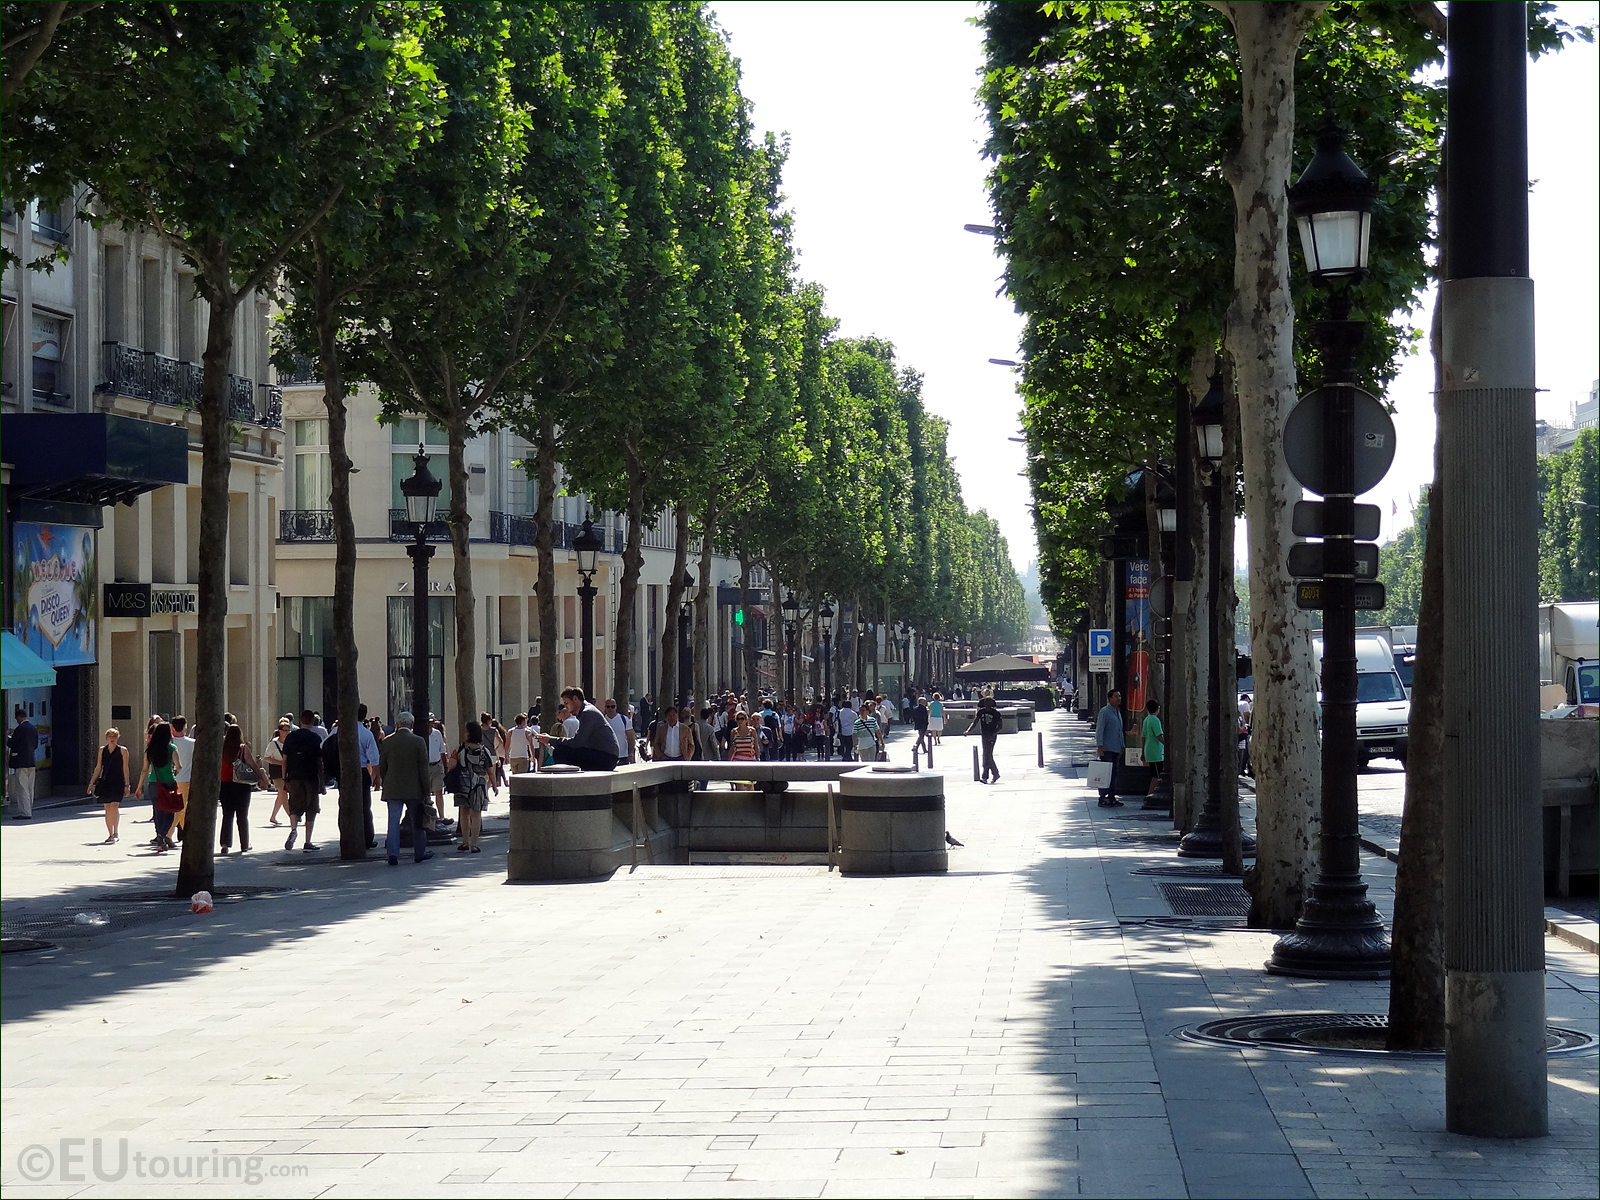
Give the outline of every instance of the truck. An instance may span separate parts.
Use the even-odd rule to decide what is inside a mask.
[[[1357,682],[1356,732],[1359,767],[1365,768],[1373,758],[1385,757],[1406,763],[1409,741],[1409,699],[1395,667],[1395,652],[1388,638],[1380,633],[1362,631],[1356,635]],[[1323,653],[1323,639],[1319,636],[1313,639],[1319,670]]]
[[[1600,601],[1541,605],[1538,620],[1538,649],[1541,685],[1541,711],[1547,711],[1559,705],[1587,706],[1600,704]]]

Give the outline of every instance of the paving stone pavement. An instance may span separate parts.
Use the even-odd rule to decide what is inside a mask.
[[[210,916],[128,894],[170,887],[175,862],[138,852],[140,809],[123,815],[123,843],[105,848],[98,810],[56,809],[0,833],[0,893],[7,928],[56,942],[57,950],[5,954],[0,975],[0,1185],[7,1196],[169,1195],[201,1188],[220,1195],[345,1196],[1462,1196],[1596,1196],[1597,1058],[1550,1060],[1550,1137],[1506,1143],[1444,1133],[1441,1060],[1221,1047],[1176,1036],[1204,1020],[1276,1012],[1384,1013],[1388,985],[1289,980],[1261,972],[1275,938],[1225,918],[1177,917],[1145,867],[1175,863],[1167,824],[1097,807],[1069,765],[1089,748],[1089,727],[1064,714],[1041,715],[1046,768],[1031,734],[1000,739],[1001,784],[972,782],[969,739],[947,739],[938,752],[957,849],[947,876],[844,879],[820,866],[649,866],[592,884],[505,885],[503,800],[491,813],[485,852],[395,868],[281,851],[257,815],[254,852],[218,861],[218,889],[288,888],[220,900]],[[1547,938],[1551,1023],[1597,1033],[1596,957]],[[1381,912],[1392,905],[1392,865],[1373,855],[1362,862]]]

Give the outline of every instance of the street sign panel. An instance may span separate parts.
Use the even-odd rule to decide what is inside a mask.
[[[1291,546],[1287,560],[1288,572],[1291,576],[1300,579],[1321,579],[1325,573],[1324,567],[1326,543],[1311,543],[1301,542]],[[1364,542],[1358,542],[1353,545],[1354,557],[1354,575],[1358,580],[1377,578],[1379,555],[1377,546]]]
[[[1299,537],[1324,537],[1325,506],[1322,501],[1302,501],[1295,502],[1292,512],[1292,532]],[[1375,541],[1379,538],[1381,513],[1378,505],[1354,504],[1354,537],[1363,541]]]
[[[1324,469],[1324,414],[1336,387],[1348,388],[1353,394],[1353,446],[1354,460],[1353,493],[1359,495],[1369,490],[1384,478],[1395,457],[1396,439],[1393,421],[1379,400],[1370,393],[1350,385],[1331,385],[1313,390],[1299,401],[1285,422],[1283,440],[1286,463],[1295,479],[1305,488],[1318,495],[1327,495],[1328,485]]]
[[[1090,629],[1089,634],[1089,671],[1094,672],[1110,673],[1112,669],[1113,639],[1111,629]]]
[[[1363,582],[1359,581],[1354,584],[1354,607],[1358,610],[1380,610],[1386,606],[1386,593],[1384,585],[1377,581]],[[1321,580],[1296,583],[1295,588],[1296,606],[1302,609],[1319,610],[1326,608],[1326,583]]]

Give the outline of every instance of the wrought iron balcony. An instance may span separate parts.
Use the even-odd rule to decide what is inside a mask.
[[[294,358],[292,369],[285,371],[278,371],[277,382],[280,386],[293,386],[316,385],[321,383],[314,361],[308,356],[296,354]]]
[[[410,542],[414,540],[414,529],[407,517],[406,511],[402,509],[389,509],[390,541]],[[425,526],[425,540],[431,542],[450,542],[450,533],[448,520],[436,519]]]
[[[198,409],[203,389],[203,368],[201,364],[172,358],[115,341],[103,342],[104,380],[95,390],[187,409]],[[226,393],[231,420],[274,428],[282,428],[282,392],[274,385],[263,385],[268,392],[264,408],[258,410],[255,397],[256,384],[251,379],[230,374],[227,378]]]
[[[283,542],[332,542],[335,538],[334,515],[331,510],[315,509],[280,510],[278,541]]]

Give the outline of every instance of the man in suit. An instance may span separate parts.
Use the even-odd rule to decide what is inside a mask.
[[[434,856],[429,848],[423,810],[430,792],[428,743],[414,732],[414,716],[408,710],[397,715],[395,731],[382,741],[379,751],[379,783],[389,810],[387,852],[389,865],[398,867],[402,814],[408,805],[413,842],[414,861],[420,863]]]
[[[13,770],[10,792],[14,808],[13,820],[31,820],[34,796],[37,750],[39,739],[37,729],[28,717],[25,708],[19,704],[14,709],[15,724],[8,741],[9,755],[8,764]]]

